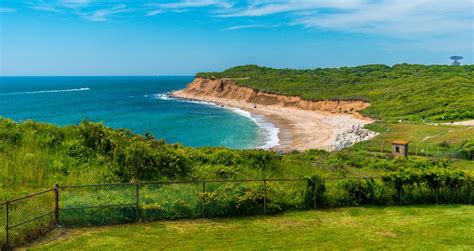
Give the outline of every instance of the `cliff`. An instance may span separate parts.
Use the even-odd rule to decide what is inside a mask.
[[[275,94],[264,92],[247,87],[238,85],[232,79],[218,79],[214,80],[201,78],[195,78],[193,82],[188,85],[187,88],[173,93],[173,96],[184,98],[211,101],[226,99],[258,105],[299,108],[297,109],[319,111],[334,113],[354,114],[360,116],[357,112],[369,106],[369,102],[359,101],[347,101],[327,100],[315,101],[303,99],[297,96],[288,96]]]

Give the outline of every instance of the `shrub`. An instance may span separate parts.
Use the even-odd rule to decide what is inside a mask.
[[[104,126],[103,123],[97,123],[89,122],[84,119],[78,127],[78,130],[81,136],[85,146],[86,146],[101,154],[106,155],[110,153],[113,149],[113,143],[110,137],[110,132],[108,132],[112,130]]]
[[[213,192],[199,193],[199,207],[203,216],[208,217],[236,216],[243,215],[252,215],[263,214],[264,210],[264,200],[265,192],[264,188],[261,184],[247,185],[230,184],[221,186]],[[275,203],[267,196],[266,203],[266,213],[270,214],[278,212],[282,210],[281,206]]]
[[[305,199],[305,204],[306,208],[314,208],[312,207],[322,208],[326,206],[326,201],[324,196],[324,192],[326,191],[325,181],[320,174],[313,174],[313,175],[304,177],[306,178],[307,184],[304,197]]]
[[[2,142],[5,144],[17,145],[21,142],[23,135],[22,131],[18,125],[12,120],[8,119],[5,119],[0,117],[0,143]]]
[[[464,159],[474,160],[474,140],[472,139],[470,140],[465,140],[461,145],[460,149],[460,153]]]

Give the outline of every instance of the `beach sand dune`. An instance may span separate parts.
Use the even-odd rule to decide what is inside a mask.
[[[269,121],[279,128],[279,145],[273,149],[286,152],[293,150],[321,149],[330,150],[339,149],[360,141],[369,139],[375,136],[375,133],[361,127],[374,121],[363,117],[356,112],[370,104],[360,101],[354,101],[351,107],[351,101],[312,101],[304,100],[298,97],[284,96],[256,91],[247,87],[238,86],[230,80],[207,80],[197,78],[185,89],[172,93],[173,97],[211,102],[222,105],[241,109],[254,114],[262,115]]]

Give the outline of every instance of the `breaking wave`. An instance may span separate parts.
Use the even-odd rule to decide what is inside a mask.
[[[1,93],[0,95],[13,95],[30,94],[35,94],[48,93],[52,93],[71,92],[88,91],[91,89],[87,87],[84,88],[69,89],[55,90],[47,90],[33,91],[19,92],[5,93]]]

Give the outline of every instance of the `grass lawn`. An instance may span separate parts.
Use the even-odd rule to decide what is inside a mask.
[[[168,221],[94,228],[66,229],[55,230],[49,236],[27,249],[36,250],[104,250],[129,249],[140,250],[163,249],[230,249],[234,250],[249,249],[365,249],[391,248],[396,249],[459,249],[472,250],[474,246],[474,206],[449,205],[451,206],[412,206],[377,208],[346,208],[316,211],[290,212],[274,216],[265,216],[221,219],[208,219]]]

